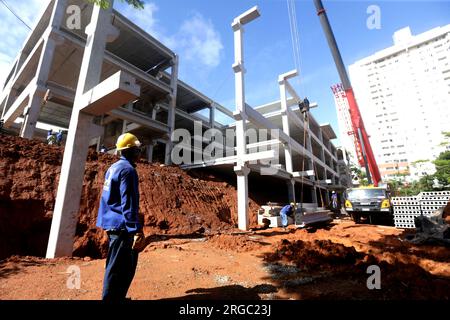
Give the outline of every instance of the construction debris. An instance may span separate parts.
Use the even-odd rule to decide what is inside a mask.
[[[412,237],[408,239],[411,243],[418,244],[439,245],[450,246],[450,226],[446,224],[443,218],[443,207],[433,214],[428,216],[420,216],[415,218],[415,222],[417,233]]]

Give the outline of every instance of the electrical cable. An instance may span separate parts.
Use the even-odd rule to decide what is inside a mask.
[[[7,9],[19,20],[31,31],[32,30],[30,26],[22,19],[21,19],[19,15],[14,12],[8,5],[5,0],[0,0]]]

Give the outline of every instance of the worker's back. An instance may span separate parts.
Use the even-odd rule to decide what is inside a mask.
[[[129,161],[122,156],[120,160],[113,164],[108,170],[105,176],[105,181],[101,198],[100,203],[97,222],[97,226],[106,230],[111,229],[126,229],[130,232],[138,230],[140,226],[138,219],[139,201],[138,177],[135,169]]]

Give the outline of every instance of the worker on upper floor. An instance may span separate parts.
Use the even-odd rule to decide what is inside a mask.
[[[295,210],[296,206],[294,202],[291,202],[290,204],[283,207],[280,212],[281,219],[281,223],[283,228],[286,228],[288,224],[288,217],[293,217]]]
[[[106,230],[109,241],[109,247],[104,278],[102,299],[109,301],[124,301],[127,293],[135,274],[138,258],[138,254],[145,246],[145,238],[142,231],[142,222],[139,216],[139,182],[136,165],[141,153],[141,144],[136,136],[126,132],[118,138],[116,146],[121,155],[120,159],[109,168],[105,176],[105,180],[98,213],[97,226]]]
[[[62,146],[61,145],[63,138],[63,132],[64,131],[60,130],[59,131],[56,135],[56,142],[58,146]]]
[[[51,129],[49,130],[48,130],[47,134],[47,138],[46,138],[48,145],[52,145],[56,144],[56,136],[54,134],[52,129]]]

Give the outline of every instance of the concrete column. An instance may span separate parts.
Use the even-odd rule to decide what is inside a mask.
[[[321,129],[319,129],[319,139],[322,143],[323,144],[319,146],[321,149],[321,159],[325,164],[325,149],[324,151],[325,146],[323,142],[323,134]]]
[[[287,102],[287,97],[286,92],[285,81],[284,79],[279,82],[280,93],[281,109],[282,119],[283,131],[286,135],[290,136],[290,129],[288,115],[287,111],[288,107]],[[285,161],[286,171],[292,173],[293,171],[293,166],[292,153],[291,146],[288,144],[284,145],[285,155]]]
[[[30,94],[29,102],[25,110],[24,117],[24,121],[22,125],[21,133],[21,137],[28,139],[32,139],[33,138],[36,125],[41,109],[43,95],[39,92],[35,91],[34,93]],[[56,45],[54,40],[48,37],[44,42],[37,69],[36,76],[32,81],[36,81],[36,83],[46,83],[48,78],[51,67],[53,60],[54,53]]]
[[[241,169],[239,170],[235,168],[235,170],[237,177],[237,187],[238,209],[238,228],[245,231],[249,229],[249,217],[248,212],[249,208],[248,203],[249,203],[248,196],[248,176],[250,169],[246,167],[241,167]]]
[[[296,203],[295,185],[295,180],[287,180],[286,183],[287,183],[288,191],[288,198],[289,202],[293,202]]]
[[[171,153],[173,146],[172,139],[172,135],[175,129],[176,105],[177,95],[178,79],[179,59],[176,54],[173,60],[171,79],[171,89],[172,91],[170,95],[170,100],[168,110],[169,140],[166,145],[165,154],[165,164],[168,165],[172,164],[171,157]]]
[[[155,144],[153,141],[151,144],[147,145],[147,150],[146,148],[147,154],[147,159],[150,163],[153,162],[153,153]]]
[[[309,120],[305,121],[305,122],[307,137],[306,139],[307,149],[311,153],[312,157],[314,155],[313,153],[311,137],[311,132],[309,126]],[[315,175],[310,178],[314,182],[316,180],[315,177],[318,173],[316,171],[316,167],[314,166],[314,162],[313,158],[308,158],[308,162],[311,169],[315,171]],[[318,204],[318,202],[316,188],[315,183],[314,185],[312,195],[312,199],[313,203]]]
[[[210,107],[210,115],[209,122],[210,128],[214,128],[215,124],[215,117],[216,107],[213,103]]]
[[[57,0],[54,5],[49,27],[45,33],[45,38],[36,73],[36,77],[32,80],[40,84],[46,84],[53,61],[54,54],[57,43],[51,36],[52,28],[59,27],[64,17],[66,8],[67,0]],[[25,108],[24,119],[21,131],[21,137],[28,139],[34,138],[33,137],[42,104],[42,93],[35,92],[30,95],[28,106]],[[18,62],[20,64],[20,57]]]
[[[85,107],[84,93],[93,88],[99,83],[102,69],[103,60],[107,37],[111,31],[111,19],[113,0],[110,0],[110,8],[103,10],[98,6],[94,6],[90,23],[86,30],[88,40],[84,52],[73,109],[71,117],[58,188],[46,257],[51,258],[72,255],[74,237],[76,228],[86,160],[90,138],[95,137],[92,132],[94,128],[92,121],[94,116],[79,111]]]
[[[244,70],[243,51],[243,29],[241,23],[235,20],[232,25],[234,32],[235,63],[233,65],[233,69],[235,73],[235,79],[236,109],[235,113],[238,118],[236,120],[236,138],[237,164],[234,169],[237,176],[238,219],[238,228],[242,230],[248,230],[249,225],[248,202],[248,174],[250,171],[245,162],[244,157],[247,152],[246,143],[246,138],[245,134],[246,130],[245,93],[244,80],[245,68]]]
[[[156,120],[157,113],[158,111],[156,107],[156,106],[152,109],[152,113],[151,118],[154,120]]]

